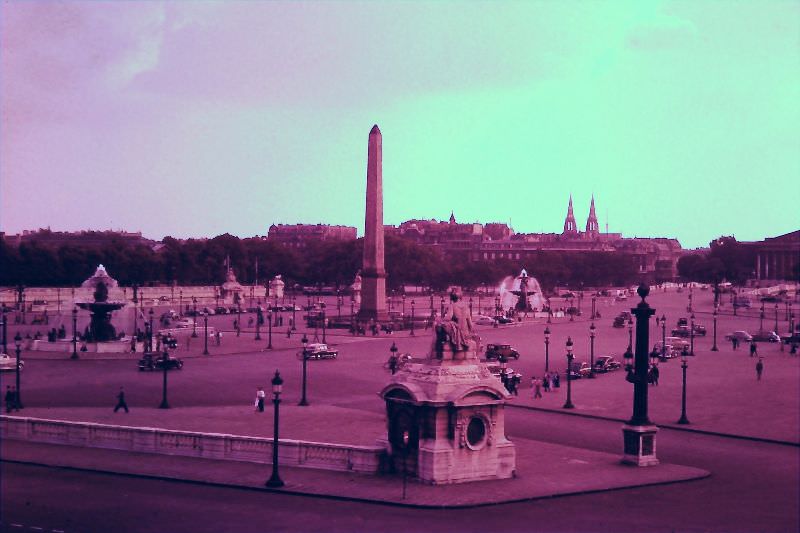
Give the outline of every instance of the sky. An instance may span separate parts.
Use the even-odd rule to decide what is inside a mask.
[[[0,6],[0,230],[9,234],[45,227],[60,231],[122,229],[155,238],[265,235],[272,223],[323,223],[356,226],[363,235],[368,131],[377,123],[383,134],[384,221],[393,225],[412,218],[447,220],[452,210],[459,222],[509,222],[517,233],[562,232],[568,197],[573,194],[576,220],[582,230],[593,193],[601,228],[631,237],[676,237],[686,249],[703,246],[721,234],[754,241],[800,228],[800,2],[684,0],[680,2],[551,0],[520,2],[91,2],[3,1]]]

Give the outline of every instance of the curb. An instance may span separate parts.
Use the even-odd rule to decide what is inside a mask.
[[[720,437],[752,441],[785,446],[800,447],[800,442],[786,441],[768,438],[725,433],[708,430],[704,430],[669,424],[654,424],[659,428],[667,429]],[[617,422],[624,424],[627,420],[585,413],[569,412],[554,409],[514,404],[506,404],[506,407],[536,411],[593,419]]]
[[[213,487],[279,494],[301,497],[308,497],[340,501],[405,508],[446,510],[451,509],[469,509],[534,501],[618,491],[653,486],[663,486],[705,479],[711,476],[711,472],[703,471],[702,475],[685,479],[649,482],[621,487],[602,489],[593,489],[491,502],[467,504],[429,504],[407,503],[400,501],[379,500],[347,496],[309,492],[287,489],[278,489],[203,480],[197,480],[150,474],[123,472],[93,468],[56,465],[32,461],[0,459],[4,463],[53,468],[70,471],[122,476],[132,478],[157,480],[199,485]]]

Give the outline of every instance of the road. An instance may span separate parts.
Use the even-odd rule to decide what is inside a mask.
[[[2,531],[35,531],[31,526],[68,533],[114,531],[118,532],[171,531],[175,532],[318,531],[335,532],[368,531],[406,532],[413,531],[532,531],[665,532],[669,531],[790,532],[800,528],[798,513],[798,450],[794,447],[664,430],[657,437],[662,461],[696,466],[713,472],[710,478],[693,482],[463,510],[424,510],[264,493],[253,491],[5,463],[1,463]],[[600,420],[577,419],[566,415],[513,410],[507,414],[517,436],[618,453],[620,447],[619,424]]]

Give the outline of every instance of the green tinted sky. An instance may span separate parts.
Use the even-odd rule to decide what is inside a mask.
[[[510,221],[518,232],[561,231],[568,194],[573,193],[578,224],[583,227],[593,191],[601,224],[626,235],[678,237],[685,247],[701,246],[723,233],[750,241],[800,228],[800,5],[796,2],[597,2],[252,3],[3,3],[2,97],[3,113],[0,222],[7,233],[48,225],[54,229],[125,228],[153,237],[265,234],[270,223],[320,222],[363,226],[367,134],[374,122],[383,130],[385,219],[392,224],[411,218],[448,218],[451,208],[459,221]],[[122,184],[121,194],[106,196],[88,211],[84,205],[111,181]],[[38,197],[35,209],[25,200]]]

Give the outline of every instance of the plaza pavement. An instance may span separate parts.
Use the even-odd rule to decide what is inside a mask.
[[[757,330],[758,318],[721,314],[718,326],[719,352],[711,352],[710,293],[695,293],[695,315],[708,328],[709,336],[696,339],[696,356],[689,360],[688,416],[692,424],[680,428],[798,444],[798,389],[800,381],[798,358],[774,345],[758,345],[766,366],[763,380],[756,382],[753,360],[744,348],[734,353],[723,334],[736,329]],[[433,487],[412,483],[404,504],[442,506],[476,505],[690,479],[708,474],[702,471],[673,465],[639,469],[619,465],[619,456],[515,438],[513,426],[506,431],[517,446],[517,476],[514,480]],[[413,339],[406,331],[379,337],[354,337],[337,330],[328,332],[328,342],[341,350],[340,361],[315,366],[316,381],[328,384],[349,374],[362,363],[348,360],[350,350],[372,353],[369,379],[374,388],[354,395],[346,389],[339,398],[315,400],[313,408],[301,408],[286,400],[282,405],[282,437],[293,439],[369,445],[385,433],[385,423],[376,393],[387,377],[381,368],[391,342],[420,357],[430,343],[430,332],[418,331]],[[2,458],[74,467],[141,474],[260,488],[269,473],[269,466],[200,459],[137,454],[5,441]],[[136,407],[129,415],[114,414],[106,407],[28,407],[23,416],[271,437],[271,413],[255,414],[250,406],[211,407],[180,407],[167,411]],[[531,408],[565,412],[566,381],[557,392],[545,393],[542,399],[533,400],[528,383],[531,375],[541,375],[544,367],[543,320],[528,320],[512,326],[478,328],[484,342],[512,342],[522,353],[520,360],[508,363],[523,374],[523,387],[509,408]],[[296,468],[285,468],[286,491],[399,503],[399,477],[374,477]],[[624,420],[631,415],[632,389],[622,371],[573,382],[573,414]],[[662,363],[660,385],[650,388],[650,413],[653,423],[672,426],[680,414],[680,359]],[[585,316],[571,322],[561,318],[551,325],[550,370],[564,370],[563,343],[569,335],[576,343],[576,360],[588,360],[588,321]],[[638,298],[602,306],[595,355],[615,354],[619,359],[627,343],[627,329],[615,330],[609,324],[617,312],[634,306]],[[252,329],[238,338],[226,331],[221,347],[209,344],[214,360],[233,354],[261,353],[267,341],[254,342]],[[686,316],[685,294],[653,294],[648,300],[660,315],[666,312],[670,330],[678,316]],[[299,345],[299,333],[287,340],[284,327],[282,334],[273,331],[273,350],[291,360]],[[188,351],[182,343],[177,355],[188,359],[202,358],[202,336],[192,340]],[[52,358],[54,354],[28,353],[29,358]],[[661,337],[653,324],[650,345]],[[132,353],[121,357],[136,359]]]

